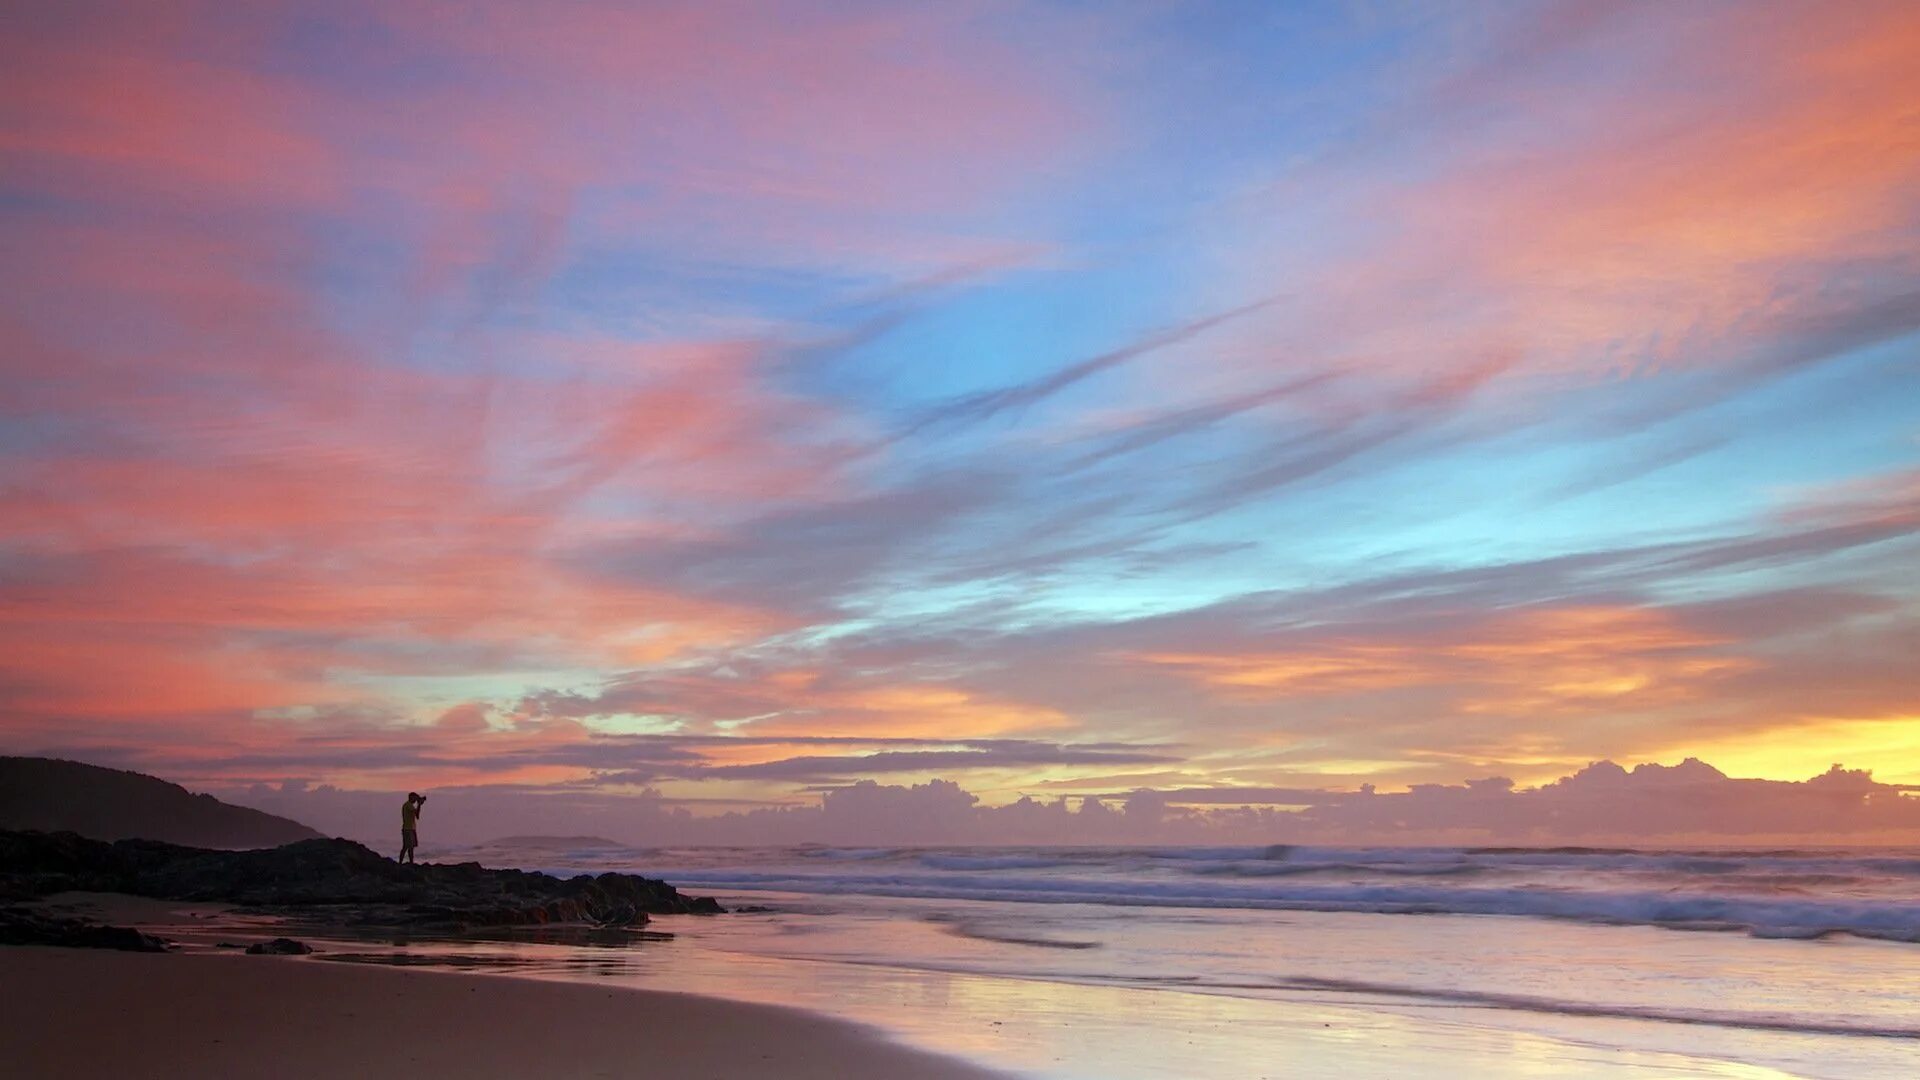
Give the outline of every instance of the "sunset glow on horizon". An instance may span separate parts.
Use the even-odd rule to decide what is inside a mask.
[[[627,800],[703,813],[805,804],[853,783],[954,783],[984,803],[1213,789],[1395,791],[1498,777],[1543,786],[1595,762],[1706,761],[1732,776],[1804,781],[1839,763],[1890,784],[1920,785],[1920,37],[1914,3],[1621,5],[465,4],[26,5],[10,14],[0,59],[0,752],[75,757],[217,790],[475,788]]]

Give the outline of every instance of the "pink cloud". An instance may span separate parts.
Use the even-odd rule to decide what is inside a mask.
[[[999,232],[997,200],[1037,183],[1036,156],[1059,163],[1096,138],[1097,123],[1070,81],[959,7],[865,11],[792,5],[576,3],[557,11],[500,3],[453,5],[411,0],[336,13],[344,21],[366,18],[356,80],[259,60],[333,30],[289,7],[233,12],[215,5],[175,4],[37,19],[4,48],[7,109],[0,141],[16,183],[58,198],[92,197],[161,213],[219,208],[223,218],[276,211],[327,218],[389,216],[394,230],[424,229],[413,249],[415,287],[428,293],[478,268],[497,269],[504,225],[532,230],[517,257],[535,274],[570,244],[654,244],[724,258],[752,255],[891,275],[941,269],[1031,242]]]
[[[1912,326],[1894,309],[1919,268],[1910,242],[1920,173],[1910,105],[1920,91],[1910,60],[1920,25],[1910,4],[1861,4],[1811,17],[1790,10],[1671,8],[1630,18],[1587,17],[1536,28],[1537,36],[1426,92],[1421,86],[1356,149],[1292,166],[1280,181],[1225,206],[1199,229],[1202,244],[1221,253],[1218,296],[1290,296],[1267,316],[1221,332],[1225,340],[1146,364],[1145,378],[1176,402],[1221,395],[1322,368],[1357,378],[1360,389],[1407,384],[1504,356],[1516,361],[1487,394],[1504,416],[1536,417],[1566,389],[1676,371],[1768,372]]]
[[[1204,714],[1249,773],[1383,759],[1405,778],[1438,760],[1525,759],[1538,771],[1623,746],[1670,750],[1672,733],[1841,729],[1906,714],[1912,683],[1888,659],[1911,635],[1797,654],[1751,626],[1797,626],[1822,597],[1769,597],[1746,626],[1636,594],[1301,633],[1094,642],[1027,665],[1002,655],[972,671],[725,661],[726,651],[799,629],[813,616],[779,578],[836,567],[770,559],[790,537],[873,513],[872,555],[908,561],[907,536],[970,495],[963,482],[869,507],[866,423],[784,385],[777,361],[816,334],[755,312],[614,295],[605,319],[544,309],[544,289],[608,251],[715,266],[824,269],[872,291],[982,265],[1000,269],[1053,250],[1017,219],[1024,202],[1113,133],[1072,67],[952,6],[889,11],[751,5],[395,4],[367,8],[379,31],[350,79],[261,58],[315,47],[286,9],[146,5],[91,19],[44,13],[0,47],[0,143],[10,190],[60,210],[8,225],[32,265],[9,269],[0,336],[1,413],[49,432],[4,464],[0,693],[10,738],[110,740],[174,724],[176,752],[211,759],[335,733],[342,777],[379,782],[378,755],[426,729],[473,756],[591,743],[592,731],[559,708],[512,712],[514,692],[459,684],[403,708],[372,687],[398,676],[447,681],[510,670],[536,687],[663,664],[600,687],[606,711],[701,726],[746,720],[772,737],[1060,733],[1109,715],[1156,735]],[[1102,376],[1138,361],[1157,409],[1118,409],[1082,426],[1124,439],[1245,415],[1284,419],[1290,440],[1228,488],[1194,500],[1203,512],[1342,465],[1390,442],[1456,422],[1489,399],[1527,415],[1568,385],[1678,369],[1766,369],[1780,340],[1798,357],[1912,275],[1916,19],[1908,7],[1863,5],[1814,20],[1671,14],[1671,35],[1599,19],[1545,28],[1529,46],[1567,56],[1601,40],[1657,74],[1624,95],[1560,81],[1551,63],[1449,83],[1405,172],[1321,161],[1327,248],[1262,244],[1261,206],[1227,225],[1231,292],[1284,298],[1199,340],[1124,349],[1083,369]],[[1902,534],[1916,522],[1912,476],[1820,494],[1748,553]],[[515,782],[579,782],[589,764],[541,760],[514,765]],[[697,588],[729,566],[653,556],[668,547],[735,554],[735,588]],[[1277,702],[1299,710],[1298,748],[1257,741]],[[448,784],[502,776],[440,761],[407,766]],[[1076,383],[1072,369],[1013,389],[1022,406]],[[794,507],[817,511],[785,535],[753,535]],[[346,266],[357,284],[350,296],[320,287]],[[1874,618],[1870,604],[1827,621]]]

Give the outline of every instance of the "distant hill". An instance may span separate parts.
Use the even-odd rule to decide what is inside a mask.
[[[58,759],[0,756],[0,830],[70,831],[99,840],[142,838],[189,846],[236,849],[272,847],[322,836],[319,832],[297,822],[249,808],[231,805],[148,775]]]

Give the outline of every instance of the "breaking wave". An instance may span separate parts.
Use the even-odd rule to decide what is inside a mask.
[[[1352,848],[1272,846],[1085,848],[912,848],[610,849],[568,840],[528,847],[519,865],[576,870],[624,869],[668,878],[683,888],[1060,904],[1530,917],[1613,925],[1646,925],[1689,930],[1743,931],[1758,937],[1814,939],[1838,934],[1920,943],[1920,854],[1911,851],[1773,850],[1640,850],[1613,848]]]
[[[1186,907],[1308,911],[1534,917],[1613,925],[1646,925],[1688,930],[1742,931],[1764,937],[1811,939],[1836,934],[1900,941],[1920,941],[1920,901],[1812,898],[1797,892],[1791,895],[1718,894],[1703,891],[1578,889],[1552,886],[1471,887],[1419,884],[1322,884],[1289,878],[1229,881],[1202,874],[1180,879],[1013,874],[978,869],[965,873],[799,873],[794,871],[686,868],[664,871],[683,888],[768,891],[1055,904],[1090,904],[1129,907]]]

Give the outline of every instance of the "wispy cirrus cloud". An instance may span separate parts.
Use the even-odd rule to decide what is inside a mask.
[[[400,776],[628,796],[616,775],[680,798],[779,804],[864,775],[965,781],[988,801],[1133,770],[1278,789],[1560,775],[1600,756],[1678,756],[1766,740],[1766,774],[1798,777],[1829,742],[1897,755],[1890,728],[1916,712],[1912,346],[1919,329],[1912,11],[1902,5],[1650,9],[1576,4],[1438,15],[1384,61],[1364,20],[1329,9],[1228,35],[1148,9],[687,5],[269,6],[240,12],[186,3],[25,11],[0,53],[0,741],[218,779],[296,777],[378,788]]]

